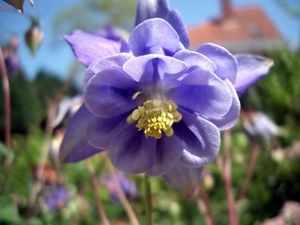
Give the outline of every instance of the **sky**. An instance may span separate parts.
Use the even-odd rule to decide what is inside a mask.
[[[29,79],[34,79],[36,73],[42,69],[56,74],[63,79],[67,77],[69,69],[75,58],[70,48],[62,39],[60,34],[53,35],[52,21],[60,10],[64,10],[77,3],[84,0],[66,0],[62,1],[56,0],[36,0],[35,4],[32,8],[27,0],[25,0],[25,12],[31,15],[36,16],[42,21],[44,37],[43,41],[39,49],[34,56],[25,45],[23,36],[30,26],[30,22],[25,15],[12,11],[5,10],[10,7],[4,2],[0,0],[0,44],[2,45],[8,41],[10,37],[14,34],[19,37],[20,45],[18,49],[18,55],[21,61],[22,66]],[[285,40],[289,43],[292,48],[296,47],[300,41],[300,17],[296,18],[289,15],[285,11],[276,0],[231,0],[231,4],[235,7],[243,6],[260,5],[265,12],[270,18],[282,35]],[[172,8],[178,10],[187,26],[194,26],[202,23],[220,14],[221,10],[220,0],[169,0]],[[300,9],[300,0],[289,0],[294,4],[298,4],[298,9]]]

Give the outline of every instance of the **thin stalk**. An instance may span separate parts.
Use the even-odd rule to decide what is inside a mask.
[[[223,158],[219,155],[218,154],[216,161],[217,166],[220,171],[221,176],[224,181],[224,165]]]
[[[116,189],[118,197],[126,212],[129,218],[130,222],[131,225],[139,225],[139,222],[130,204],[121,187],[119,181],[117,177],[116,171],[113,168],[111,171],[114,181],[116,185]]]
[[[98,189],[100,185],[99,184],[98,180],[95,175],[95,171],[92,163],[90,158],[89,158],[85,160],[86,162],[86,164],[92,185],[94,195],[96,202],[99,215],[103,225],[110,225],[110,224],[105,212],[104,207],[101,200],[99,196]]]
[[[47,117],[47,122],[45,130],[45,135],[43,147],[38,161],[39,163],[37,171],[37,179],[34,183],[32,187],[30,197],[28,209],[25,216],[25,220],[24,223],[25,225],[30,223],[30,220],[33,214],[34,208],[36,204],[36,200],[38,195],[42,188],[42,185],[44,182],[43,176],[46,162],[47,162],[47,158],[49,151],[50,148],[53,129],[52,125],[55,118],[56,113],[57,109],[57,103],[58,102],[54,101],[49,105]]]
[[[118,197],[128,216],[131,225],[139,225],[139,222],[136,215],[129,202],[121,187],[119,180],[118,180],[116,171],[112,164],[107,159],[107,154],[104,154],[107,152],[103,152],[101,155],[104,159],[109,168],[111,176],[112,176],[114,181]]]
[[[244,181],[242,189],[240,193],[238,201],[239,200],[240,200],[246,195],[248,188],[250,182],[253,174],[254,168],[256,164],[258,155],[259,155],[260,148],[260,144],[258,143],[256,143],[254,147],[254,149],[252,153],[246,176],[245,181]]]
[[[232,191],[231,170],[232,163],[231,158],[230,149],[231,135],[230,131],[225,131],[224,134],[224,145],[225,157],[224,176],[225,187],[227,200],[228,207],[230,224],[233,225],[239,225],[239,222],[238,215],[234,198]]]
[[[5,132],[4,130],[5,136],[5,143],[7,151],[5,164],[6,166],[6,171],[3,176],[4,176],[0,190],[0,196],[3,194],[8,183],[10,176],[12,168],[12,159],[11,138],[11,111],[10,88],[8,76],[5,64],[3,53],[1,47],[0,48],[0,68],[2,76],[2,81],[4,97],[4,107],[5,113],[4,117],[5,123]]]
[[[151,190],[151,186],[149,177],[145,174],[144,179],[145,191],[145,195],[146,211],[146,225],[152,225],[152,201]]]
[[[201,210],[204,215],[206,223],[206,225],[215,225],[215,223],[212,212],[210,204],[210,201],[209,196],[202,183],[200,183],[199,186],[201,197],[203,201],[203,206],[205,207],[199,207],[204,209],[202,210]],[[201,203],[199,198],[198,203],[199,206],[202,205],[202,200]]]

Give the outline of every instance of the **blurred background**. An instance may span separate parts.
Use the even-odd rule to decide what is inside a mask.
[[[0,91],[0,184],[6,186],[0,196],[0,224],[99,224],[99,217],[91,183],[94,178],[99,184],[99,193],[108,217],[114,224],[129,224],[125,211],[110,183],[109,177],[117,177],[123,189],[139,219],[144,219],[143,193],[138,193],[142,184],[142,177],[138,176],[125,177],[111,172],[110,162],[104,157],[93,157],[91,163],[94,173],[85,162],[61,167],[57,162],[57,150],[66,124],[81,102],[81,78],[85,68],[77,62],[68,44],[61,37],[79,28],[88,31],[104,29],[108,26],[115,26],[130,32],[134,26],[137,0],[74,0],[56,1],[38,0],[32,7],[28,1],[24,1],[24,13],[22,14],[4,1],[0,1],[0,42],[9,76],[11,99],[12,161],[10,178],[5,185],[6,162],[8,151],[5,147],[4,95]],[[232,0],[192,1],[170,0],[170,7],[178,10],[187,26],[190,39],[190,48],[194,49],[202,43],[209,42],[220,44],[234,53],[249,53],[263,55],[274,60],[274,65],[269,74],[254,85],[242,98],[242,110],[239,122],[230,132],[232,165],[232,189],[239,215],[240,224],[300,224],[300,130],[300,0]],[[228,209],[220,167],[216,164],[208,165],[203,175],[203,192],[192,199],[186,199],[182,194],[168,186],[160,177],[152,179],[155,224],[208,224],[205,212],[204,194],[208,196],[215,224],[229,224]],[[224,146],[219,156],[224,158]],[[126,182],[132,183],[130,191]],[[39,169],[42,163],[43,168],[42,173]]]

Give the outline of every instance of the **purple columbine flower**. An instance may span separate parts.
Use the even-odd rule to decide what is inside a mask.
[[[114,166],[121,171],[132,174],[145,173],[151,176],[162,176],[172,185],[182,190],[187,194],[192,194],[199,182],[202,167],[215,159],[218,153],[220,145],[220,130],[230,129],[239,117],[240,104],[234,84],[238,81],[241,93],[260,77],[266,73],[270,66],[268,60],[255,56],[244,55],[234,56],[224,48],[210,43],[204,44],[194,51],[188,50],[189,42],[186,29],[177,11],[171,10],[166,0],[139,1],[136,25],[128,39],[117,42],[98,35],[78,31],[65,38],[70,44],[77,58],[88,67],[83,77],[84,103],[72,119],[67,130],[61,146],[61,160],[65,162],[77,162],[102,151],[107,150]]]
[[[125,174],[119,171],[117,172],[116,173],[116,177],[120,185],[120,187],[125,195],[125,196],[133,199],[138,197],[138,193],[137,189],[136,184],[127,177],[126,178]],[[110,194],[111,200],[115,202],[119,202],[120,201],[118,195],[118,193],[115,181],[113,177],[111,176],[104,176],[102,180],[103,184],[105,185],[108,190]]]
[[[18,57],[15,52],[4,52],[5,63],[8,73],[14,75],[16,74],[20,67],[20,62]]]
[[[280,136],[285,134],[285,132],[286,132],[284,128],[280,127],[269,117],[264,113],[262,112],[248,110],[250,111],[243,111],[241,114],[242,123],[245,130],[245,131],[251,139],[256,141],[265,142],[269,144],[272,138],[276,136]]]
[[[17,37],[15,36],[13,36],[5,48],[4,47],[3,53],[5,64],[7,71],[9,74],[14,75],[16,74],[20,67],[20,63],[19,59],[17,55],[17,49],[19,45],[19,41]]]
[[[62,208],[67,202],[69,200],[70,196],[69,190],[62,186],[46,186],[44,192],[44,199],[45,203],[49,208],[49,209],[53,210]]]

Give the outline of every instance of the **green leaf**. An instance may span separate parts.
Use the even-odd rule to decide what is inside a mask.
[[[3,222],[5,222],[11,224],[21,224],[22,220],[17,211],[13,205],[8,205],[6,206],[2,206],[0,212],[0,223]]]
[[[36,218],[32,218],[30,221],[30,225],[43,225],[43,223],[40,219]]]
[[[0,143],[0,155],[6,155],[7,151],[7,150],[4,144],[3,145],[1,141]]]
[[[7,156],[8,151],[5,145],[1,142],[0,143],[0,163],[3,164],[5,159]],[[14,156],[13,154],[13,151],[10,151],[11,156],[12,160]]]

